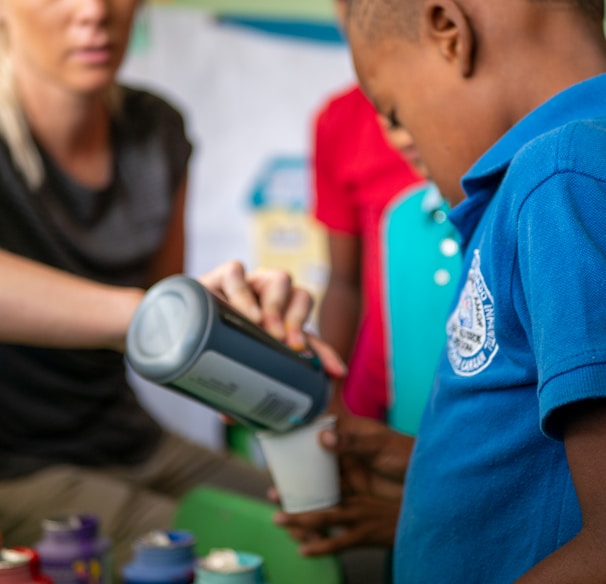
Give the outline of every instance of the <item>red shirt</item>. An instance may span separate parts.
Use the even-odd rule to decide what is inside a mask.
[[[315,217],[330,230],[360,237],[362,241],[362,277],[363,311],[360,328],[349,365],[349,373],[343,387],[343,397],[348,408],[355,414],[384,420],[389,398],[388,394],[385,349],[383,252],[381,237],[381,217],[384,209],[396,196],[413,184],[423,180],[395,149],[388,144],[378,122],[374,108],[357,86],[332,98],[317,114],[315,129]]]

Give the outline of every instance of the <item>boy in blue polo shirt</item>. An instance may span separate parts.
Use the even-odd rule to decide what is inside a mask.
[[[361,86],[395,130],[408,130],[435,182],[454,208],[451,217],[462,237],[465,265],[447,326],[448,340],[409,467],[396,545],[395,578],[401,584],[606,583],[606,74],[606,46],[602,28],[603,0],[351,0],[348,37]]]

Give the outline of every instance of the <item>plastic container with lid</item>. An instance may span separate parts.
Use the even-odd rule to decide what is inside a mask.
[[[30,548],[24,547],[14,547],[7,549],[0,549],[0,584],[53,584],[53,580],[49,577],[40,573],[39,557],[36,551]]]
[[[195,561],[196,561],[194,549],[195,539],[193,535],[186,531],[157,530],[149,533],[138,539],[134,545],[134,559],[122,569],[123,584],[190,584],[194,579]]]
[[[206,557],[199,560],[197,564],[195,584],[264,584],[263,563],[263,558],[257,554],[229,549],[212,550]]]
[[[111,584],[110,551],[111,546],[109,539],[100,533],[98,518],[92,515],[80,514],[50,517],[42,522],[43,538],[34,546],[39,555],[42,572],[52,578],[54,584]]]

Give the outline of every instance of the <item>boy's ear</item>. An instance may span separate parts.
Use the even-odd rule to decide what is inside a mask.
[[[425,3],[424,15],[425,27],[429,37],[437,43],[440,52],[445,59],[458,62],[460,72],[463,77],[470,77],[473,72],[475,52],[475,38],[471,24],[463,7],[455,0],[430,0]]]

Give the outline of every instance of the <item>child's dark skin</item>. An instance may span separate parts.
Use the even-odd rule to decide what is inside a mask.
[[[516,0],[505,2],[494,0],[401,0],[400,5],[415,4],[419,11],[409,13],[384,0],[353,0],[348,25],[348,38],[360,83],[380,114],[390,121],[394,129],[408,131],[430,175],[453,207],[465,197],[459,180],[476,160],[519,120],[551,97],[570,86],[606,71],[606,46],[602,26],[601,2],[593,15],[572,2]],[[602,481],[606,473],[606,400],[595,399],[562,408],[559,413],[569,467],[583,517],[583,527],[577,536],[537,565],[516,582],[522,583],[606,583],[606,494]],[[401,451],[402,467],[406,467],[408,451]]]

